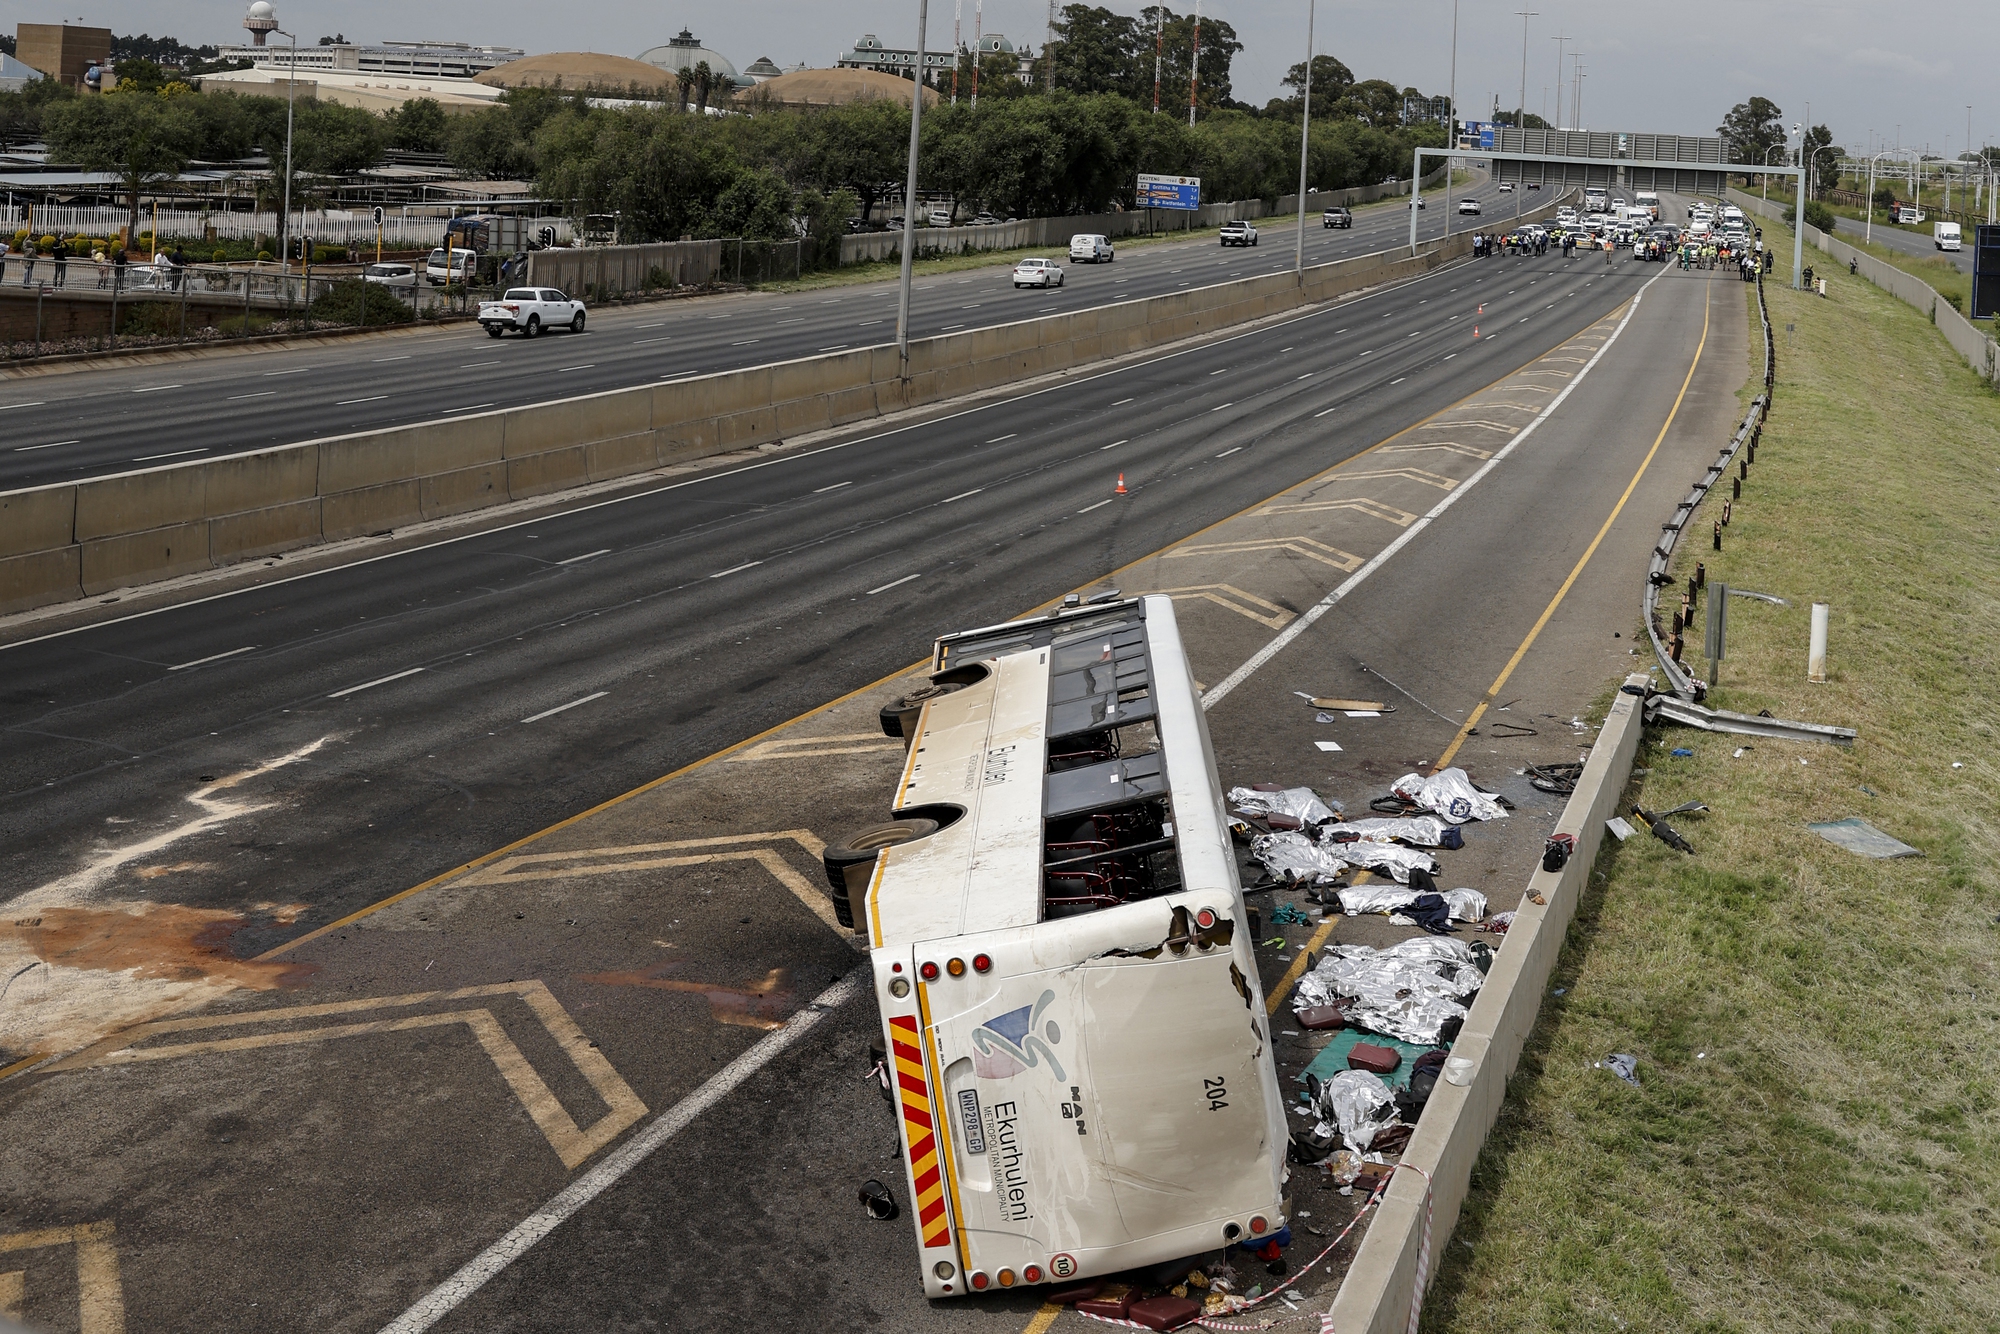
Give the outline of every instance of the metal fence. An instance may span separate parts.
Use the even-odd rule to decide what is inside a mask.
[[[13,265],[0,292],[0,359],[18,361],[70,354],[189,344],[214,345],[256,337],[411,324],[467,316],[496,289],[475,284],[393,286],[364,282],[356,266],[302,270],[274,264],[158,266],[118,266],[71,260],[58,286],[53,262],[44,259],[29,276]]]
[[[249,240],[273,237],[281,230],[277,212],[203,212],[165,209],[140,213],[139,231],[188,240],[215,238]],[[0,205],[0,230],[10,236],[23,228],[41,234],[108,236],[119,234],[132,218],[128,209],[108,207]],[[310,236],[327,243],[374,242],[378,232],[368,210],[313,210],[294,213],[294,234]],[[387,215],[381,232],[385,244],[400,249],[440,245],[447,218],[433,215],[405,215],[391,210]],[[567,245],[575,233],[567,218],[534,218],[533,228],[555,227],[558,243]]]

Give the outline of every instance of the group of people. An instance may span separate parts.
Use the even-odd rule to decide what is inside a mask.
[[[1472,239],[1472,252],[1475,258],[1489,257],[1502,253],[1540,256],[1547,253],[1550,243],[1549,234],[1539,229],[1499,234],[1475,233]]]
[[[1678,251],[1679,266],[1684,271],[1734,265],[1743,281],[1752,281],[1759,274],[1772,272],[1775,258],[1774,253],[1765,249],[1760,239],[1749,245],[1727,240],[1698,240],[1691,238],[1683,242]]]
[[[98,289],[125,290],[128,261],[124,248],[113,246],[108,254],[104,248],[92,249],[89,259],[96,269]],[[17,253],[7,238],[0,237],[0,284],[5,282],[8,262],[18,254],[22,272],[20,285],[25,288],[36,286],[35,274],[44,249],[34,238],[24,239]],[[150,285],[177,291],[187,265],[184,249],[177,245],[172,252],[157,252],[151,266]],[[70,258],[82,256],[71,244],[71,238],[57,235],[45,250],[52,267],[50,290],[67,288]]]

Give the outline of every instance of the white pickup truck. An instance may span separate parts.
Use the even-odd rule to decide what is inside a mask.
[[[511,328],[533,338],[551,327],[564,327],[577,335],[584,331],[586,318],[584,302],[567,297],[556,289],[516,288],[507,290],[499,300],[480,302],[477,320],[491,337],[497,338]]]
[[[1248,221],[1232,221],[1224,224],[1220,230],[1220,243],[1223,247],[1236,246],[1255,246],[1259,243],[1257,230]]]

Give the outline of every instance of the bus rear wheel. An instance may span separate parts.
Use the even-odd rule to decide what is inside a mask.
[[[864,893],[878,855],[883,849],[915,841],[935,833],[940,826],[938,821],[926,818],[910,818],[871,825],[827,844],[822,855],[836,917],[843,927],[854,928],[853,896]]]

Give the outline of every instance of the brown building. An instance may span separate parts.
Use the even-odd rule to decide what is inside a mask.
[[[113,34],[110,29],[56,24],[19,23],[17,27],[17,59],[68,87],[81,88],[86,69],[93,63],[108,65]]]

